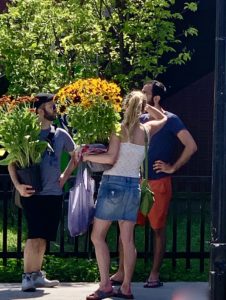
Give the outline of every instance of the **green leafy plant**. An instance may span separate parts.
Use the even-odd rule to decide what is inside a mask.
[[[77,131],[74,137],[75,142],[80,145],[83,144],[88,144],[97,142],[107,142],[109,137],[112,132],[118,133],[120,129],[120,125],[119,123],[120,117],[119,113],[121,109],[121,103],[122,99],[120,95],[120,88],[114,83],[98,78],[90,78],[88,79],[81,79],[60,89],[55,98],[58,104],[58,109],[60,113],[66,113],[68,117],[69,126]]]
[[[11,163],[15,163],[17,167],[22,168],[28,167],[32,165],[40,162],[42,153],[43,153],[47,146],[47,141],[39,141],[39,135],[41,128],[40,122],[38,121],[38,117],[35,113],[33,109],[31,109],[29,103],[32,98],[26,97],[21,97],[13,100],[9,97],[5,96],[0,99],[0,145],[2,146],[2,150],[6,151],[8,154],[6,158],[0,161],[0,165],[7,165]]]

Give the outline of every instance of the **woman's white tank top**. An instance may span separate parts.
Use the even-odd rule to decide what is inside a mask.
[[[124,176],[127,177],[139,178],[140,176],[140,167],[144,159],[145,155],[145,146],[143,145],[139,145],[128,142],[120,143],[120,147],[118,159],[112,168],[104,172],[103,174],[106,175]]]

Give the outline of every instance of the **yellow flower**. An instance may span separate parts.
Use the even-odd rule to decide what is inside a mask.
[[[59,103],[59,113],[66,113],[68,116],[69,125],[77,131],[77,133],[74,137],[75,141],[80,144],[95,142],[96,140],[100,141],[104,140],[106,141],[112,132],[117,132],[120,118],[119,112],[121,111],[122,100],[120,87],[116,84],[100,78],[90,78],[86,79],[80,79],[66,86],[59,90],[55,98],[57,103]]]
[[[117,111],[120,111],[120,106],[122,102],[122,98],[120,96],[120,88],[114,83],[98,78],[91,78],[87,79],[80,79],[70,84],[59,90],[56,96],[57,101],[62,105],[66,106],[66,107],[83,104],[86,106],[88,105],[87,99],[89,99],[91,106],[94,99],[99,99],[99,101],[106,101],[113,104],[117,109]]]

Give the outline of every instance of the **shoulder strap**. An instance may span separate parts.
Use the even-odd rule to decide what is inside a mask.
[[[45,140],[52,146],[53,146],[54,138],[56,130],[56,129],[52,124],[50,127],[50,131],[48,135]]]
[[[68,132],[69,130],[68,123],[66,117],[66,115],[62,115],[64,116],[58,116],[58,119],[57,119],[59,123],[59,126],[64,129]]]
[[[130,142],[129,131],[127,127],[122,123],[122,125],[126,133],[128,138],[128,142]]]
[[[48,135],[45,140],[48,142],[47,151],[50,153],[48,154],[53,153],[54,153],[53,144],[54,146],[54,138],[56,130],[55,126],[51,125],[50,127],[50,131]]]
[[[144,179],[148,180],[148,150],[149,136],[148,132],[145,126],[143,126],[144,130],[144,134],[145,134],[144,138],[145,142],[145,152],[144,165],[144,169],[143,167],[144,171],[143,169],[142,172],[144,175]]]

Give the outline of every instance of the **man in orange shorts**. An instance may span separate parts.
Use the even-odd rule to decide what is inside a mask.
[[[149,222],[154,232],[155,243],[154,244],[154,255],[152,268],[146,283],[144,285],[145,288],[154,288],[162,286],[163,284],[159,279],[160,270],[165,252],[166,237],[165,232],[169,206],[172,195],[171,175],[186,163],[197,150],[197,146],[193,138],[182,122],[179,117],[172,113],[164,110],[161,105],[166,93],[166,87],[161,83],[155,80],[145,84],[142,90],[144,94],[146,94],[148,104],[152,105],[159,110],[163,112],[167,115],[167,121],[163,128],[153,136],[150,142],[148,152],[148,177],[150,186],[155,196],[155,201],[148,215]],[[120,260],[118,272],[111,276],[112,284],[116,284],[121,282],[124,274],[123,267]],[[176,147],[179,141],[184,147],[183,151],[176,160],[174,158]],[[143,216],[139,213],[137,224],[144,224],[145,220]],[[144,123],[148,121],[148,114],[141,115],[141,121]],[[120,256],[121,258],[123,254],[120,250]]]

